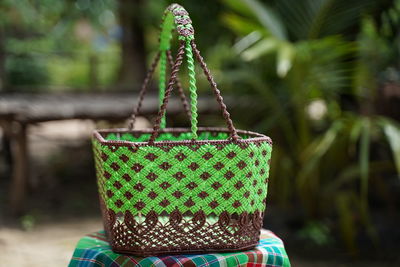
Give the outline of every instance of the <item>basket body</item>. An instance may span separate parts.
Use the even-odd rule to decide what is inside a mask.
[[[238,130],[241,139],[234,141],[227,139],[229,135],[227,130],[216,128],[199,128],[199,136],[197,140],[190,140],[190,129],[170,129],[161,130],[156,142],[150,145],[147,141],[152,130],[139,131],[122,129],[103,130],[95,131],[93,138],[93,145],[101,206],[105,229],[112,247],[114,251],[146,256],[150,255],[212,251],[231,251],[251,248],[258,243],[267,193],[269,167],[272,145],[270,138],[260,134]]]

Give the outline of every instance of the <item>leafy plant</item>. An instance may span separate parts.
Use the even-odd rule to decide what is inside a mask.
[[[229,70],[235,74],[228,77],[239,80],[257,96],[263,109],[253,116],[257,119],[248,123],[257,125],[258,130],[266,132],[275,140],[272,168],[272,196],[284,206],[288,206],[291,199],[300,199],[308,218],[312,220],[326,216],[338,216],[343,239],[350,252],[358,250],[354,240],[359,232],[357,226],[361,224],[375,244],[378,239],[369,214],[368,203],[370,178],[388,171],[399,171],[399,124],[388,118],[376,115],[371,106],[376,94],[370,93],[380,88],[376,70],[364,66],[375,66],[364,59],[375,55],[375,59],[386,55],[391,48],[386,46],[378,51],[363,47],[370,19],[362,19],[363,14],[368,14],[369,8],[378,5],[376,1],[312,0],[291,1],[287,0],[273,1],[271,5],[263,4],[255,0],[222,0],[231,10],[222,15],[223,22],[240,37],[233,47],[248,67],[240,70]],[[371,150],[378,146],[387,152],[390,146],[394,157],[372,157]],[[378,45],[381,41],[377,34],[368,40]],[[361,85],[368,85],[369,94],[359,92]],[[380,72],[388,61],[381,60]],[[347,97],[349,104],[342,101]]]

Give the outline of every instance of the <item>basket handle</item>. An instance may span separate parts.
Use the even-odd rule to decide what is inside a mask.
[[[147,73],[138,96],[138,101],[128,121],[127,126],[129,130],[133,130],[136,120],[137,116],[140,112],[146,92],[147,92],[149,83],[161,58],[161,52],[159,51],[156,55]],[[181,84],[179,80],[176,80],[177,88],[179,93],[180,99],[183,105],[183,107],[189,119],[191,118],[191,114],[187,100]],[[170,50],[166,50],[166,56],[168,61],[168,65],[172,68],[174,61]],[[160,99],[160,105],[166,89],[159,91]],[[161,83],[160,81],[160,88],[162,83],[165,88],[165,87],[165,80]]]
[[[160,38],[160,51],[166,51],[170,49],[170,41],[172,38],[172,29],[175,27],[178,33],[180,42],[176,59],[172,68],[170,76],[153,129],[152,134],[149,140],[149,144],[153,144],[159,133],[160,128],[162,128],[163,120],[170,95],[177,80],[177,76],[185,53],[187,59],[189,74],[189,85],[191,104],[191,123],[192,139],[197,139],[197,92],[194,65],[193,51],[210,84],[220,107],[230,133],[230,138],[234,141],[238,141],[239,137],[228,112],[220,92],[209,70],[194,41],[194,32],[188,12],[181,6],[177,4],[171,4],[165,11],[162,24]]]

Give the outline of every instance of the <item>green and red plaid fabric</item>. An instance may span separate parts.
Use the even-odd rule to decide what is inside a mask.
[[[145,267],[152,266],[160,267],[171,266],[209,266],[213,267],[232,266],[252,266],[256,267],[267,266],[291,266],[283,244],[282,240],[272,233],[271,231],[263,230],[261,234],[261,239],[258,246],[252,250],[240,252],[204,254],[191,255],[193,254],[152,257],[145,258],[114,253],[108,243],[105,236],[104,231],[95,232],[84,237],[79,241],[70,262],[69,267],[73,267],[77,266],[82,267],[108,266],[115,267],[122,266],[126,267],[131,266]]]

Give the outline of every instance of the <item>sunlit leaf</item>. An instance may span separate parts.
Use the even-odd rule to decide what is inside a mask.
[[[292,45],[288,43],[282,43],[278,50],[277,61],[277,72],[278,76],[282,78],[286,76],[287,72],[291,69],[293,63],[293,59],[296,51]]]
[[[383,119],[383,118],[380,120],[383,127],[383,129],[384,133],[392,151],[394,160],[399,176],[400,178],[400,128],[397,124],[387,119]]]
[[[304,155],[304,159],[307,160],[313,157],[317,157],[319,158],[325,154],[331,146],[335,140],[337,136],[337,135],[343,127],[343,122],[339,121],[335,121],[331,126],[321,137],[310,144],[308,148],[305,149]]]
[[[262,37],[261,33],[257,31],[254,31],[252,32],[241,39],[235,44],[233,48],[235,49],[238,54],[249,48],[249,47],[253,45],[262,38]]]
[[[265,4],[261,4],[256,0],[242,0],[253,12],[255,14],[262,25],[271,32],[272,35],[281,40],[287,40],[287,35],[286,30],[283,24],[281,19],[279,18],[279,14],[271,8]]]
[[[275,51],[279,45],[279,41],[273,38],[266,38],[262,40],[243,52],[242,55],[243,59],[248,61],[253,60],[268,53]]]

